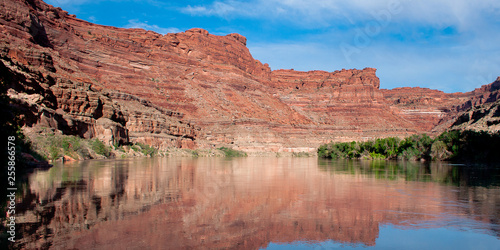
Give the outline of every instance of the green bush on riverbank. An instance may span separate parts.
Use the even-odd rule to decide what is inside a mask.
[[[393,159],[416,160],[449,160],[490,162],[499,161],[498,152],[500,148],[500,132],[492,134],[486,132],[464,131],[451,131],[445,132],[433,139],[426,135],[413,135],[404,139],[393,137],[379,139],[363,142],[355,142],[331,143],[323,145],[318,148],[318,157],[337,159]]]
[[[52,134],[54,133],[44,133],[30,138],[32,142],[33,149],[41,155],[46,160],[55,160],[65,156],[65,155],[75,159],[89,159],[94,158],[98,155],[105,157],[109,157],[111,153],[111,148],[98,139],[85,139],[75,136]]]
[[[217,148],[220,150],[224,153],[226,157],[245,157],[248,155],[245,152],[236,150],[229,148],[223,147]]]
[[[75,136],[55,134],[48,132],[43,132],[45,133],[30,137],[33,146],[33,150],[39,153],[44,160],[56,160],[64,156],[68,156],[76,160],[112,158],[119,157],[125,158],[129,156],[154,156],[158,153],[157,149],[148,145],[139,143],[127,145],[118,145],[108,146],[100,140],[96,138],[92,139],[86,139]]]

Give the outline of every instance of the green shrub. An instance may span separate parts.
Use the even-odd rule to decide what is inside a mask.
[[[384,155],[379,153],[371,152],[370,155],[371,159],[386,159],[386,155],[385,157]]]
[[[140,147],[140,151],[145,155],[153,156],[157,153],[157,149],[146,144],[137,143],[136,145],[139,147]]]
[[[132,150],[136,152],[139,152],[140,151],[140,147],[136,146],[138,145],[134,145],[130,147],[132,148]]]
[[[236,150],[229,148],[224,147],[220,147],[219,150],[223,151],[226,157],[245,157],[248,155],[245,152]]]
[[[61,153],[60,152],[60,148],[56,147],[55,145],[51,145],[48,150],[49,155],[49,159],[54,160],[58,159],[58,158],[62,157]]]
[[[329,154],[328,156],[328,148],[326,143],[325,145],[321,145],[318,149],[317,154],[318,152],[318,157],[324,158],[328,158]]]
[[[192,150],[191,153],[193,157],[199,157],[199,152],[196,150]]]
[[[292,157],[310,157],[311,155],[307,152],[293,152],[292,155]]]
[[[110,155],[110,149],[101,141],[97,139],[94,139],[91,143],[91,147],[93,151],[100,155],[107,157]]]
[[[431,153],[430,155],[433,160],[444,160],[449,158],[452,154],[452,153],[447,150],[447,145],[443,141],[437,140],[432,144],[431,149]]]
[[[89,148],[83,147],[80,148],[75,152],[79,155],[84,159],[90,159],[91,157],[91,155],[88,149]]]

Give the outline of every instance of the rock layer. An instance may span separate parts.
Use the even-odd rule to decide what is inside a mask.
[[[404,88],[380,91],[380,82],[373,68],[345,70],[331,72],[317,71],[271,70],[269,66],[254,59],[246,46],[246,38],[238,34],[217,37],[202,29],[196,28],[180,33],[163,35],[140,29],[124,29],[92,24],[37,0],[1,0],[0,5],[0,54],[2,65],[2,78],[12,90],[12,95],[27,112],[26,126],[46,126],[63,132],[89,138],[99,137],[110,143],[141,142],[161,147],[208,147],[230,146],[249,151],[311,151],[321,144],[332,140],[346,141],[388,136],[406,136],[410,134],[442,131],[446,126],[437,126],[453,119],[463,110],[496,97],[489,96],[496,84],[464,94],[448,94],[438,91],[416,88]],[[97,120],[102,118],[107,119],[103,128]]]
[[[99,68],[99,65],[89,66],[87,61],[70,52],[78,51],[84,53],[91,53],[71,40],[76,31],[71,24],[67,23],[65,19],[74,19],[77,24],[81,22],[60,9],[47,5],[40,1],[0,1],[0,24],[2,28],[0,35],[0,57],[1,81],[10,88],[8,95],[17,101],[17,106],[23,112],[25,126],[54,129],[68,135],[76,135],[86,138],[98,138],[109,144],[127,144],[131,138],[133,142],[147,141],[153,145],[164,147],[174,146],[195,147],[194,140],[197,130],[194,126],[181,122],[182,114],[164,110],[141,98],[131,95],[124,99],[121,91],[108,88],[97,82],[94,74],[89,74],[89,68]],[[150,126],[143,126],[137,130],[137,114],[136,110],[140,110],[141,124],[154,121],[164,128],[159,130]],[[158,136],[162,138],[161,143],[155,141]]]

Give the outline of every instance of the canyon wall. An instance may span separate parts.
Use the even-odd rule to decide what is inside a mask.
[[[8,95],[16,101],[15,105],[22,113],[23,125],[38,133],[48,129],[65,134],[79,136],[85,138],[99,138],[109,145],[132,142],[143,142],[159,147],[195,147],[193,141],[199,129],[192,125],[181,121],[182,114],[164,109],[140,97],[109,88],[98,82],[99,75],[92,71],[100,67],[87,60],[98,61],[99,56],[107,53],[102,51],[86,49],[86,39],[77,39],[78,34],[75,28],[80,23],[84,23],[63,11],[38,1],[0,1],[0,23],[2,30],[0,34],[0,80],[9,88]],[[90,54],[86,59],[79,57],[79,53]],[[67,22],[67,19],[75,19],[74,25]],[[99,54],[94,57],[93,53]]]
[[[458,110],[483,102],[491,89],[485,89],[463,94],[448,94],[438,91],[416,88],[404,88],[380,91],[380,82],[373,69],[305,72],[290,70],[271,70],[269,66],[254,59],[246,46],[246,38],[238,34],[216,36],[196,27],[181,33],[163,35],[140,29],[123,29],[89,23],[41,1],[0,0],[0,56],[3,82],[10,88],[9,96],[18,100],[18,107],[26,112],[26,127],[47,127],[63,133],[77,135],[88,138],[99,138],[109,143],[142,142],[162,148],[172,147],[205,148],[228,146],[248,151],[314,151],[318,145],[331,141],[365,140],[378,137],[395,136],[401,137],[417,133],[437,133],[447,128],[444,124],[458,116]]]

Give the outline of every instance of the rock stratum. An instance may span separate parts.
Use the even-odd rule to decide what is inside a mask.
[[[67,134],[90,138],[98,138],[109,144],[139,142],[159,147],[204,148],[228,146],[247,151],[312,151],[319,145],[333,140],[340,141],[360,140],[389,136],[405,136],[418,133],[438,133],[453,125],[456,119],[469,109],[498,100],[498,81],[467,93],[448,94],[440,91],[420,88],[400,88],[389,90],[380,89],[380,82],[373,68],[343,70],[331,72],[317,71],[271,70],[269,66],[253,58],[246,46],[246,38],[238,34],[223,36],[212,35],[205,30],[197,28],[180,33],[163,35],[140,29],[125,29],[93,24],[79,19],[60,9],[36,0],[0,0],[0,61],[1,79],[9,88],[8,94],[24,114],[25,128],[49,128]]]

